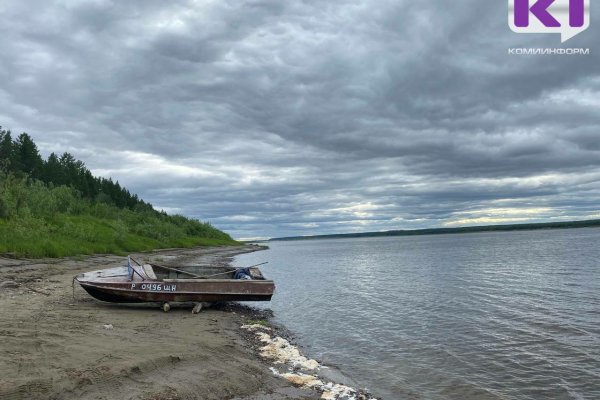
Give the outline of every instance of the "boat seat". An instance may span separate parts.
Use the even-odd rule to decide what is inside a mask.
[[[144,272],[147,277],[153,280],[157,280],[157,277],[151,265],[147,264],[146,264],[142,266]]]

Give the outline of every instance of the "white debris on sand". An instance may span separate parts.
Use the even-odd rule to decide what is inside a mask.
[[[272,367],[271,370],[274,375],[284,378],[296,386],[304,387],[314,389],[321,392],[321,399],[326,400],[378,400],[374,398],[368,398],[354,389],[345,385],[337,384],[331,382],[325,383],[316,376],[299,372],[297,373],[281,373],[276,369]]]
[[[325,383],[315,374],[297,372],[298,369],[305,371],[310,371],[315,372],[322,368],[328,368],[320,365],[317,361],[304,357],[295,346],[291,345],[288,341],[278,336],[272,337],[263,331],[271,331],[271,328],[260,325],[243,325],[242,328],[254,332],[258,339],[266,345],[260,349],[262,357],[271,360],[276,364],[281,365],[288,365],[290,372],[280,372],[274,367],[269,368],[273,374],[283,378],[297,386],[314,389],[321,393],[321,399],[328,400],[376,400],[378,399],[368,397],[353,388],[343,385],[330,382]]]
[[[103,328],[107,330],[113,330],[113,328],[114,328],[112,324],[107,324],[103,325]]]
[[[329,382],[322,388],[323,390],[322,399],[329,400],[343,399],[354,400],[358,399],[356,390],[347,386],[339,384],[336,384]]]
[[[287,380],[296,385],[306,387],[318,389],[325,386],[325,385],[320,379],[315,376],[307,374],[299,373],[281,373],[273,367],[270,368],[274,375],[282,377]]]
[[[263,325],[257,324],[253,324],[251,325],[242,325],[242,328],[248,330],[252,332],[254,332],[258,330],[264,330],[269,331],[273,330],[269,327]]]
[[[318,370],[320,366],[318,362],[312,359],[308,359],[302,355],[296,347],[292,345],[286,340],[280,337],[271,338],[269,334],[262,332],[255,332],[258,338],[267,345],[261,348],[261,357],[273,360],[277,364],[289,364],[296,368],[299,368],[306,371]]]

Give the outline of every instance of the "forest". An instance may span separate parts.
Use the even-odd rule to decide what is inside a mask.
[[[507,224],[503,225],[472,226],[452,228],[438,228],[411,230],[395,230],[375,232],[363,232],[343,234],[334,234],[307,236],[299,236],[275,238],[270,239],[270,241],[308,240],[319,239],[335,239],[348,238],[371,237],[408,236],[430,235],[457,234],[484,232],[502,232],[551,229],[595,228],[600,226],[600,220],[582,220],[580,221],[571,221],[544,223]]]
[[[23,133],[13,139],[12,131],[0,128],[0,255],[17,257],[59,257],[71,255],[103,253],[124,254],[128,252],[150,250],[159,248],[233,244],[237,243],[227,234],[204,222],[155,210],[152,206],[110,178],[95,177],[84,163],[68,153],[50,155],[44,160],[30,135]]]

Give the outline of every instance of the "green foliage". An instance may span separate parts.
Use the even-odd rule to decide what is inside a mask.
[[[160,248],[237,244],[230,236],[214,228],[210,224],[178,216],[170,216],[151,209],[132,210],[83,198],[77,190],[66,186],[50,187],[38,181],[28,182],[26,178],[18,178],[0,172],[0,253],[10,253],[18,256],[37,257],[61,257],[70,255],[104,253],[124,254],[134,251],[145,251]]]
[[[2,127],[0,127],[0,168],[6,172],[10,170],[14,152],[13,147],[13,143],[11,133],[10,131],[2,130]]]
[[[95,199],[115,205],[121,208],[141,208],[152,209],[152,206],[139,199],[136,195],[132,195],[129,191],[110,179],[94,177],[82,161],[77,160],[69,153],[64,153],[59,157],[53,152],[46,161],[42,159],[36,145],[28,134],[24,133],[14,140],[10,131],[4,130],[0,126],[0,170],[6,173],[11,173],[17,176],[24,176],[57,186],[66,185],[74,188],[79,191],[84,198]]]
[[[42,174],[43,161],[35,144],[29,135],[24,133],[19,136],[14,144],[13,151],[13,160],[12,164],[14,170],[19,170],[33,178],[40,178]]]
[[[205,223],[178,215],[172,216],[157,211],[111,179],[95,178],[83,164],[67,152],[59,157],[53,153],[45,162],[40,156],[36,145],[27,134],[23,134],[13,141],[10,132],[0,128],[0,252],[29,257],[61,257],[71,255],[103,253],[125,254],[134,251],[142,251],[162,248],[236,244],[230,236]]]

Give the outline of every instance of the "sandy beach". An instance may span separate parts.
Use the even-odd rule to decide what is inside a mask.
[[[36,260],[19,260],[0,258],[0,398],[8,400],[27,399],[249,399],[315,399],[321,396],[315,391],[297,388],[272,373],[267,362],[260,359],[240,327],[256,316],[242,307],[209,308],[194,316],[189,305],[176,306],[168,313],[162,312],[158,305],[117,305],[100,302],[92,298],[77,285],[72,286],[72,277],[81,272],[123,265],[126,258],[112,255],[98,255],[89,257]],[[140,259],[169,264],[184,264],[190,260],[201,263],[227,264],[235,254],[258,250],[255,246],[213,248],[177,249],[133,255]]]

